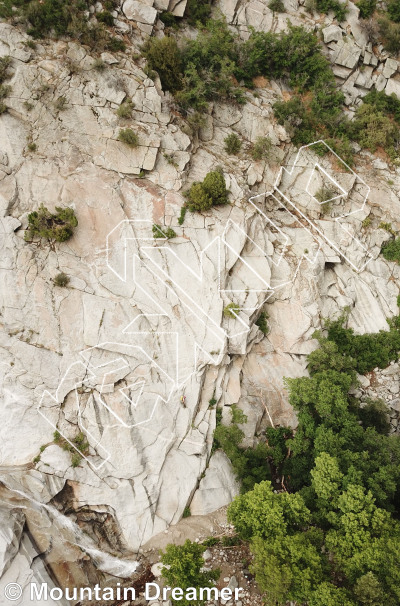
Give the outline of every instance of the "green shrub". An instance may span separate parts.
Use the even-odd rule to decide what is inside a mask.
[[[113,52],[123,52],[126,50],[126,46],[125,42],[121,39],[116,37],[111,37],[107,43],[106,46],[107,49]]]
[[[73,452],[72,454],[71,452],[71,464],[73,468],[75,468],[79,466],[82,460],[82,456],[78,453],[77,452]]]
[[[183,512],[182,517],[185,518],[190,517],[191,515],[190,507],[188,506],[186,506]]]
[[[353,329],[344,327],[346,316],[342,315],[338,320],[325,322],[328,332],[328,340],[334,342],[337,346],[340,354],[346,356],[356,362],[357,373],[364,374],[371,371],[376,367],[382,368],[386,368],[392,360],[398,360],[400,349],[400,331],[393,327],[388,331],[381,330],[377,333],[358,335],[354,333]]]
[[[0,84],[0,100],[1,100],[7,97],[10,93],[12,89],[12,88],[10,85]]]
[[[346,4],[341,3],[340,0],[317,0],[317,10],[320,12],[327,13],[331,11],[335,14],[335,16],[339,22],[343,21],[346,18],[347,8]]]
[[[316,12],[317,12],[317,4],[316,0],[306,0],[304,4],[304,5],[306,12],[307,12],[312,15]]]
[[[214,537],[209,537],[203,541],[202,544],[203,546],[207,548],[212,547],[220,543],[220,541],[218,538]]]
[[[9,69],[11,65],[11,59],[8,55],[4,57],[0,58],[0,115],[6,112],[8,108],[3,101],[10,93],[12,89],[11,86],[3,84],[4,81],[10,77]]]
[[[88,454],[89,446],[89,445],[86,438],[84,433],[83,432],[79,432],[72,440],[72,441],[78,450],[83,454]]]
[[[167,545],[165,552],[160,552],[161,557],[161,561],[164,566],[161,570],[162,576],[171,588],[178,587],[185,591],[189,588],[212,587],[215,580],[220,576],[220,570],[215,570],[203,571],[204,561],[202,555],[206,548],[202,545],[186,540],[184,545],[178,546],[171,544]],[[180,600],[172,600],[172,604],[177,604],[183,606],[192,606],[194,602],[184,598]],[[197,606],[203,606],[204,601],[196,601]]]
[[[221,542],[224,547],[231,547],[236,546],[241,544],[242,542],[239,536],[235,535],[237,536],[223,536]]]
[[[237,406],[233,405],[230,410],[232,419],[232,423],[227,426],[222,424],[222,410],[216,409],[220,413],[214,434],[213,452],[219,447],[223,450],[230,460],[236,475],[241,484],[241,491],[245,492],[252,489],[256,483],[270,478],[271,474],[269,462],[272,451],[265,443],[260,443],[254,448],[242,448],[240,445],[244,437],[244,432],[238,427],[238,423],[243,424],[247,422],[247,418]]]
[[[380,222],[379,226],[378,224],[378,229],[382,229],[386,231],[392,235],[396,235],[396,232],[393,230],[392,225],[391,223],[387,222]]]
[[[225,307],[223,311],[224,316],[230,318],[236,318],[240,311],[240,307],[236,304],[232,302]]]
[[[55,213],[50,212],[42,203],[38,210],[28,214],[28,226],[25,235],[25,241],[30,242],[38,239],[40,243],[41,239],[46,239],[53,249],[55,242],[64,242],[68,240],[73,236],[74,230],[77,226],[78,222],[73,209],[67,208],[55,207]]]
[[[174,238],[177,236],[175,232],[171,227],[165,228],[164,228],[157,224],[154,224],[152,228],[153,236],[155,238],[169,239]]]
[[[289,25],[287,31],[278,34],[259,32],[253,32],[248,40],[241,48],[241,66],[243,70],[243,77],[246,78],[246,73],[251,77],[262,75],[268,78],[286,79],[291,87],[297,87],[303,91],[309,90],[316,84],[321,85],[322,81],[335,80],[329,63],[322,53],[317,37],[313,34],[300,27]]]
[[[135,106],[135,105],[130,98],[127,98],[118,108],[116,113],[119,118],[124,119],[128,119],[132,117],[132,113]]]
[[[317,138],[317,132],[318,126],[314,117],[302,101],[300,97],[295,96],[287,101],[279,101],[275,103],[273,107],[275,116],[279,124],[285,126],[291,136],[292,141],[295,145],[311,143]]]
[[[268,137],[258,137],[253,145],[251,149],[251,156],[253,160],[257,161],[268,158],[270,154],[272,146],[272,140]]]
[[[163,89],[174,93],[182,88],[182,57],[175,38],[166,35],[164,38],[149,38],[143,47],[143,53],[147,60],[149,68],[158,72]]]
[[[112,11],[116,10],[119,6],[120,4],[119,0],[105,0],[105,2],[103,2],[104,9],[108,11]]]
[[[212,207],[213,203],[212,199],[205,191],[201,183],[194,183],[191,187],[189,191],[188,198],[188,207],[191,212],[200,212],[208,210]]]
[[[54,280],[54,284],[59,287],[66,287],[70,281],[70,279],[68,275],[63,272],[61,272],[55,276]]]
[[[198,131],[206,125],[206,119],[204,115],[199,111],[193,111],[195,112],[190,112],[187,117],[187,121],[190,127],[194,133],[198,133]]]
[[[72,0],[67,3],[62,0],[25,0],[21,9],[22,13],[30,24],[28,32],[33,38],[41,38],[53,33],[57,36],[65,36],[72,35],[73,37],[84,38],[84,43],[88,42],[90,26],[85,11],[88,10],[90,4],[89,0]],[[92,34],[96,36],[100,32],[94,28]]]
[[[389,435],[390,427],[388,408],[383,400],[375,400],[368,399],[366,405],[360,409],[360,417],[363,427],[370,427],[375,428],[378,433],[384,435]]]
[[[159,16],[160,20],[164,23],[165,27],[171,27],[175,29],[179,28],[179,18],[178,18],[172,13],[167,11],[163,11]]]
[[[352,125],[352,133],[355,139],[359,142],[361,146],[375,152],[378,147],[382,147],[387,151],[394,148],[395,143],[397,142],[399,130],[390,118],[375,109],[373,105],[363,103],[357,110],[355,119]]]
[[[64,438],[58,431],[55,431],[53,435],[54,437],[54,442],[58,444],[62,449],[71,453],[71,463],[73,467],[77,467],[82,460],[82,455],[89,455],[89,444],[83,432],[79,432],[76,436],[69,441]],[[75,452],[77,448],[79,452]]]
[[[383,245],[382,250],[381,249],[382,254],[386,260],[393,261],[400,264],[400,238],[396,238]]]
[[[244,103],[245,99],[241,87],[235,84],[235,75],[238,58],[236,39],[229,29],[225,21],[219,20],[209,20],[206,25],[198,34],[195,40],[188,40],[182,50],[182,63],[183,67],[182,88],[175,96],[185,111],[191,108],[197,111],[203,111],[207,109],[209,101],[220,100]]]
[[[228,154],[232,155],[236,155],[239,153],[242,144],[240,139],[236,133],[230,133],[224,140],[225,146],[225,150]]]
[[[17,4],[17,15],[24,17],[30,25],[28,33],[35,38],[42,38],[49,35],[62,36],[70,36],[77,39],[81,42],[99,50],[125,50],[125,45],[122,39],[112,37],[105,27],[105,23],[112,25],[113,19],[110,10],[114,10],[111,2],[104,3],[104,12],[98,14],[95,22],[89,20],[87,12],[93,0],[72,0],[68,4],[61,0],[15,0],[14,4]]]
[[[137,147],[139,144],[139,138],[137,134],[131,129],[129,128],[125,128],[127,129],[121,129],[119,132],[118,136],[118,140],[131,147]]]
[[[388,0],[387,5],[387,11],[388,15],[393,22],[399,23],[400,21],[400,3],[396,0]]]
[[[114,25],[114,18],[110,12],[108,11],[103,11],[101,12],[96,14],[96,16],[97,20],[105,24],[105,25],[112,26]]]
[[[363,98],[363,103],[370,105],[374,107],[375,111],[380,112],[383,114],[391,116],[394,120],[400,124],[400,101],[397,96],[393,93],[390,95],[388,95],[383,91],[378,92],[375,88]]]
[[[17,1],[13,0],[0,0],[0,18],[2,18],[6,19],[12,17],[13,13],[13,9],[18,2],[18,0]]]
[[[9,70],[9,69],[11,65],[11,57],[9,56],[5,56],[0,58],[0,83],[1,85],[4,81],[10,77]]]
[[[400,50],[400,24],[391,22],[390,20],[384,17],[384,18],[379,19],[379,31],[384,41],[384,45],[385,49],[391,53],[397,54]]]
[[[361,357],[352,358],[345,353],[348,343],[354,346],[351,352],[363,357],[367,342],[379,345],[379,335],[367,335],[368,339],[361,342],[341,321],[327,324],[337,343],[317,335],[321,347],[308,356],[310,376],[286,380],[291,404],[297,413],[298,425],[294,435],[282,428],[267,430],[269,446],[276,445],[275,460],[281,467],[283,489],[277,489],[273,472],[274,482],[263,481],[235,499],[228,509],[228,521],[233,523],[242,540],[249,541],[253,559],[250,569],[265,597],[266,603],[282,606],[290,601],[311,606],[357,606],[389,604],[395,606],[398,602],[398,574],[400,527],[399,521],[400,445],[397,437],[388,435],[387,410],[383,402],[368,402],[362,409],[358,400],[348,393],[356,379],[354,367],[360,368]]]
[[[215,399],[215,395],[213,395],[213,396],[209,401],[209,407],[214,407],[217,402],[216,397]],[[400,294],[399,296],[399,301],[400,299]],[[400,308],[400,303],[399,306]]]
[[[104,5],[104,11],[97,14],[97,21],[93,23],[89,21],[87,14],[89,7],[93,4],[92,0],[71,0],[67,3],[63,0],[15,0],[11,3],[16,7],[16,12],[6,15],[9,17],[13,14],[25,18],[29,25],[28,32],[33,38],[42,38],[49,35],[62,36],[68,36],[78,39],[82,44],[86,44],[95,49],[103,50],[108,49],[114,51],[125,50],[125,43],[120,39],[111,36],[104,25],[113,25],[113,18],[110,11],[114,5],[110,2]],[[0,16],[2,11],[0,2]],[[2,2],[8,3],[8,0]]]
[[[199,212],[210,209],[211,206],[225,204],[228,202],[228,192],[226,188],[225,180],[223,175],[219,170],[215,170],[208,173],[202,183],[194,183],[191,187],[187,195],[187,206],[191,212]]]
[[[185,205],[184,204],[181,208],[180,215],[178,219],[178,224],[181,225],[184,223],[185,216],[187,211],[187,206]]]
[[[264,335],[267,335],[269,332],[269,328],[267,320],[268,320],[269,316],[265,311],[261,312],[258,318],[255,323],[259,328]]]
[[[225,180],[223,174],[220,170],[216,170],[208,173],[202,183],[202,186],[207,195],[209,195],[212,200],[212,205],[222,205],[228,203],[228,192],[226,188]]]
[[[356,4],[359,9],[361,18],[366,19],[372,16],[372,15],[375,11],[376,10],[377,0],[358,0],[357,4]]]
[[[195,25],[199,22],[205,24],[209,18],[211,14],[211,0],[188,0],[185,11],[185,15],[190,25]]]
[[[269,9],[275,12],[285,12],[285,8],[284,4],[282,0],[271,0],[268,5]]]

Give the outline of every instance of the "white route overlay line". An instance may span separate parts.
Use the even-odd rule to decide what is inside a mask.
[[[155,246],[154,237],[136,237],[134,227],[151,229],[153,222],[146,220],[124,220],[112,229],[106,239],[106,266],[125,284],[128,280],[128,242],[136,245],[137,252],[131,252],[132,278],[134,285],[160,313],[139,313],[120,333],[140,339],[145,336],[160,337],[171,336],[176,343],[175,376],[170,376],[140,345],[107,341],[79,352],[86,364],[75,362],[67,370],[54,397],[46,389],[37,410],[56,431],[56,426],[44,413],[43,399],[49,396],[55,407],[59,407],[66,395],[75,389],[78,411],[79,426],[92,441],[91,445],[103,460],[98,464],[80,452],[76,445],[60,432],[62,436],[96,471],[111,459],[111,455],[83,425],[78,389],[87,379],[79,380],[65,393],[63,398],[59,397],[59,391],[76,367],[83,368],[90,378],[95,379],[97,370],[113,365],[109,373],[105,373],[98,393],[98,400],[116,420],[117,424],[127,428],[139,427],[154,434],[157,438],[169,443],[179,437],[171,432],[171,438],[163,437],[144,425],[153,419],[158,405],[168,403],[175,391],[182,389],[196,372],[200,363],[199,352],[206,354],[203,363],[220,363],[225,341],[248,333],[251,327],[237,313],[232,312],[244,330],[231,334],[198,304],[193,294],[187,292],[182,285],[172,278],[161,264],[153,257],[158,256],[163,262],[171,255],[201,286],[208,277],[204,265],[210,251],[216,253],[217,291],[220,295],[230,293],[265,293],[265,299],[255,307],[242,307],[241,311],[253,312],[261,308],[268,299],[279,289],[294,282],[304,258],[313,266],[324,243],[339,254],[355,271],[362,271],[372,258],[371,252],[339,221],[363,210],[371,189],[324,141],[320,140],[299,148],[291,170],[281,166],[273,190],[250,198],[249,202],[262,217],[264,222],[278,232],[282,240],[282,249],[277,260],[270,256],[238,225],[229,219],[222,235],[215,238],[199,254],[199,268],[197,272],[168,246]],[[360,246],[369,259],[358,268],[344,253],[280,188],[284,176],[292,176],[297,168],[308,168],[298,163],[304,151],[318,144],[323,144],[346,168],[355,178],[352,189],[356,180],[368,189],[361,207],[339,216],[334,219],[338,226]],[[155,401],[149,417],[137,423],[127,424],[106,402],[103,396],[107,385],[114,385],[113,381],[107,383],[105,378],[119,370],[130,369],[129,363],[125,360],[123,354],[118,354],[118,350],[138,350],[150,366],[154,365],[161,376],[165,376],[165,385],[170,384],[170,390],[164,396],[153,394]],[[169,317],[161,301],[156,299],[140,282],[136,277],[139,264],[154,276],[161,285],[179,299],[179,304],[186,308],[214,337],[219,346],[218,358],[204,350],[194,336],[193,349],[193,371],[181,381],[180,372],[179,346],[181,336],[178,331],[150,331],[132,330],[141,318]],[[264,213],[254,202],[261,197],[271,197],[293,217],[318,245],[315,254],[304,253],[299,260],[291,279],[274,286],[259,274],[235,249],[229,241],[229,229],[236,229],[271,264],[278,268],[287,251],[289,236]],[[317,203],[322,204],[347,197],[348,193],[325,169],[319,162],[314,162],[305,190]],[[222,246],[238,257],[234,262],[240,261],[259,283],[261,288],[231,290],[221,288],[222,261]],[[342,193],[322,202],[318,201],[310,191],[311,181],[317,169]],[[127,405],[137,410],[144,393],[146,382],[145,378],[139,376],[133,383],[118,390],[127,401]],[[91,353],[103,349],[112,354],[115,347],[115,359],[95,366],[90,363]],[[140,384],[140,392],[134,400],[126,392]],[[185,441],[199,446],[202,442],[190,440],[186,436],[191,430],[187,429],[185,436],[180,437]],[[117,253],[118,269],[111,258],[112,253]],[[118,247],[112,244],[112,238],[118,234]],[[117,362],[122,362],[122,367],[114,368]],[[300,221],[299,216],[305,221],[306,226]],[[128,229],[129,235],[122,233]]]

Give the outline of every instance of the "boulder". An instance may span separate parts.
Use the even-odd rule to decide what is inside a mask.
[[[123,11],[127,19],[135,21],[143,24],[152,25],[155,23],[157,16],[157,10],[151,6],[143,2],[140,2],[136,0],[125,0],[123,7]]]
[[[336,48],[331,57],[333,63],[352,69],[356,66],[359,60],[361,53],[361,48],[354,43],[351,39],[347,38],[339,41],[337,44]]]
[[[386,86],[385,91],[387,95],[391,95],[393,92],[400,100],[400,80],[394,79],[395,78],[390,78],[387,82]]]
[[[398,62],[392,58],[388,58],[385,63],[385,65],[382,73],[385,78],[389,78],[392,76],[397,72],[398,68]]]
[[[170,0],[169,6],[168,10],[175,16],[179,17],[183,17],[184,15],[187,3],[187,0]]]
[[[338,42],[342,39],[344,32],[339,26],[332,24],[331,25],[323,29],[322,32],[324,39],[325,44],[327,44],[333,41]]]
[[[200,482],[199,487],[194,496],[190,506],[191,515],[206,515],[230,503],[234,497],[238,495],[240,490],[239,484],[236,479],[229,460],[225,454],[221,451],[217,451],[212,456],[204,477]]]

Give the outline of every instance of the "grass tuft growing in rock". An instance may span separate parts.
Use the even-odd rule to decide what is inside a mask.
[[[232,318],[236,318],[240,311],[240,307],[236,304],[232,302],[226,306],[223,311],[225,317]]]
[[[125,128],[127,129],[121,129],[118,135],[118,140],[133,148],[138,146],[139,144],[139,138],[137,134],[131,129],[129,128]]]
[[[119,118],[124,119],[128,119],[132,117],[132,113],[135,106],[135,105],[130,98],[127,98],[118,108],[116,113]]]
[[[54,284],[59,287],[65,287],[69,284],[70,280],[69,276],[63,272],[61,272],[55,276],[54,280]]]

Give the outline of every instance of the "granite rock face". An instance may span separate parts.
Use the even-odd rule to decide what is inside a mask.
[[[39,44],[34,54],[24,43],[28,37],[15,27],[0,23],[0,56],[12,56],[12,95],[6,100],[10,110],[0,117],[0,480],[4,485],[3,500],[19,500],[38,553],[62,576],[55,537],[65,532],[76,545],[68,553],[67,573],[83,582],[100,571],[128,577],[138,548],[152,537],[179,521],[186,507],[201,515],[227,504],[239,490],[229,463],[222,453],[211,454],[217,406],[228,424],[233,403],[246,413],[244,445],[254,446],[267,426],[297,425],[283,379],[306,374],[306,355],[318,345],[312,336],[323,320],[350,306],[350,325],[359,333],[387,328],[386,318],[398,313],[396,300],[400,285],[400,269],[378,255],[390,235],[378,225],[388,221],[398,230],[400,173],[366,151],[359,155],[360,174],[349,173],[326,157],[317,159],[311,148],[298,161],[287,132],[273,118],[272,104],[285,93],[278,83],[260,83],[256,96],[247,92],[244,107],[214,103],[198,136],[171,105],[171,97],[143,71],[144,63],[132,54],[104,54],[105,71],[95,70],[95,58],[81,45],[64,41]],[[398,94],[396,64],[367,45],[351,17],[345,29],[326,20],[323,32],[326,55],[331,57],[350,112],[374,83]],[[66,205],[74,209],[80,225],[72,239],[53,249],[24,242],[28,214],[42,203],[50,209]],[[187,213],[184,225],[177,224],[186,189],[221,164],[230,194],[230,204],[202,214]],[[250,28],[283,30],[288,14],[274,15],[264,2],[220,0],[216,4],[245,39]],[[179,17],[186,2],[140,2],[125,0],[117,14],[135,46],[157,23],[157,11],[169,10]],[[23,546],[22,517],[7,510],[1,517],[2,565],[8,572],[21,556],[29,572],[34,559]],[[338,188],[329,212],[323,213],[315,194],[323,183],[324,171],[332,175]],[[270,160],[253,161],[248,151],[259,136],[270,136],[274,149]],[[227,157],[223,141],[233,131],[243,140],[243,154]],[[140,144],[132,149],[119,140],[120,128],[133,128]],[[175,239],[153,239],[153,224],[174,228]],[[116,109],[129,98],[134,102],[132,117],[121,121]],[[301,24],[297,2],[285,2],[293,23]],[[57,287],[53,280],[61,270],[71,278],[67,288]],[[284,196],[309,217],[313,227],[299,220]],[[80,455],[74,441],[82,432],[89,445]],[[269,316],[265,332],[255,323],[263,310]],[[82,548],[81,526],[92,538]],[[108,530],[101,540],[94,530],[99,525]],[[223,313],[232,302],[239,311],[235,314]],[[36,152],[28,150],[28,141],[37,144]],[[293,167],[293,171],[280,172],[280,166]]]

